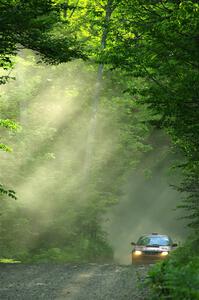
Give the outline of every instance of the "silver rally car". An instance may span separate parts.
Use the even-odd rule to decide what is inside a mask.
[[[141,236],[136,243],[133,242],[130,244],[134,246],[132,252],[132,263],[142,263],[147,262],[151,263],[155,261],[163,259],[167,257],[169,253],[177,247],[177,244],[173,242],[171,238],[169,236],[156,233],[152,233],[152,234]]]

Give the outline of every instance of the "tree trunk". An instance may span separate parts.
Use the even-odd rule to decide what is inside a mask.
[[[89,175],[89,171],[91,166],[92,161],[96,130],[97,122],[97,115],[100,98],[100,89],[103,78],[104,64],[100,63],[98,67],[97,79],[93,100],[93,106],[92,115],[89,126],[88,132],[88,136],[86,148],[85,167],[85,173],[86,179]],[[114,0],[108,0],[105,9],[105,17],[102,36],[101,39],[100,50],[102,51],[106,48],[106,44],[108,35],[110,21],[112,13],[113,12],[115,8],[113,5]]]

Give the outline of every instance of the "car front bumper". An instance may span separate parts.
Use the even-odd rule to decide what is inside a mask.
[[[154,263],[158,261],[163,260],[167,257],[169,256],[167,255],[162,255],[162,253],[161,252],[157,253],[153,253],[147,254],[148,253],[143,253],[140,255],[135,255],[133,251],[132,253],[132,263],[135,264]]]

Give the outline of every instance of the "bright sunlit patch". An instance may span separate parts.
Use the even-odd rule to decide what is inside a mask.
[[[169,254],[167,253],[169,252],[165,251],[160,254],[163,256],[167,256]]]
[[[134,255],[138,256],[142,254],[142,251],[138,250],[137,249],[134,253]]]
[[[4,258],[0,258],[0,263],[21,263],[21,261],[13,260],[15,259]]]

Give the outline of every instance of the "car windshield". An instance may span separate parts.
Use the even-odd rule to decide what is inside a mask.
[[[146,236],[142,237],[138,240],[137,245],[148,246],[158,245],[159,246],[168,246],[172,244],[172,242],[170,238],[166,236]]]

